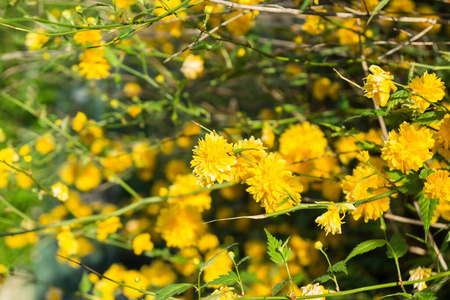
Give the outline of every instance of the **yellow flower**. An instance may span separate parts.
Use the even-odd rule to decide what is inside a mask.
[[[46,294],[46,300],[59,300],[63,299],[63,290],[59,288],[52,286],[51,285]]]
[[[226,251],[222,251],[222,253],[218,255],[209,268],[205,269],[203,278],[205,282],[209,282],[217,278],[221,275],[226,274],[232,270],[232,260],[228,256]],[[218,248],[211,251],[205,255],[205,261],[207,261],[217,254],[223,249]],[[217,287],[219,286],[214,286]]]
[[[46,134],[36,141],[36,146],[35,144],[36,149],[39,153],[44,155],[47,154],[53,150],[55,146],[55,141],[54,137],[50,134]]]
[[[72,122],[72,127],[74,131],[79,132],[80,132],[86,127],[87,123],[87,116],[82,112],[77,112],[77,113]]]
[[[301,266],[311,266],[316,264],[319,258],[317,251],[314,251],[314,244],[312,240],[302,238],[298,235],[293,235],[290,240],[290,244],[292,248],[292,252],[295,256],[296,259]]]
[[[181,206],[193,206],[197,208],[201,213],[205,210],[209,210],[211,206],[211,202],[210,191],[208,190],[204,192],[188,195],[187,194],[191,193],[200,189],[200,186],[198,185],[196,176],[192,174],[185,175],[178,175],[175,179],[174,183],[169,187],[167,192],[167,196],[171,197],[168,201],[169,203],[178,204]]]
[[[165,263],[161,260],[156,260],[149,266],[143,266],[141,269],[141,273],[145,276],[150,279],[150,285],[156,287],[163,287],[168,285],[174,282],[177,277],[170,265]]]
[[[274,144],[275,138],[273,131],[268,122],[265,121],[263,125],[263,126],[261,134],[261,139],[264,145],[268,147],[268,148],[272,148]]]
[[[140,85],[134,82],[129,82],[125,84],[124,88],[124,92],[126,96],[131,98],[134,97],[139,97],[142,92],[142,89]]]
[[[358,44],[360,40],[359,38],[358,31],[358,25],[357,25],[355,20],[353,19],[348,19],[342,23],[342,28],[338,29],[336,33],[337,33],[339,40],[340,44],[346,46],[344,45],[350,46]],[[364,36],[361,37],[362,42],[366,41],[365,40]],[[351,30],[348,29],[353,29]]]
[[[59,182],[52,185],[51,188],[53,196],[54,197],[63,202],[67,200],[69,197],[69,192],[68,187],[64,184],[60,182]]]
[[[77,254],[79,248],[79,244],[78,243],[74,237],[73,233],[68,229],[64,229],[64,230],[60,232],[57,236],[58,243],[59,247],[63,253],[65,253],[70,256]]]
[[[18,186],[23,189],[30,189],[34,182],[29,176],[21,172],[18,172],[16,175],[16,181]]]
[[[427,268],[419,267],[417,268],[409,271],[410,276],[409,281],[419,280],[429,278],[433,273],[430,268]],[[427,288],[427,286],[426,282],[421,282],[417,283],[414,283],[413,287],[418,289],[420,291]]]
[[[320,16],[312,15],[308,15],[305,22],[302,26],[302,29],[306,32],[312,35],[318,35],[324,31],[325,27],[323,23],[322,19]]]
[[[89,191],[96,187],[100,184],[102,179],[100,170],[97,166],[92,163],[90,163],[85,165],[78,169],[75,180],[75,185],[77,189],[84,192]]]
[[[214,299],[221,300],[233,300],[237,298],[238,298],[238,296],[237,294],[233,292],[234,288],[226,286],[220,286],[220,288],[215,290],[214,291],[211,295],[221,295]]]
[[[197,55],[189,54],[186,58],[181,68],[181,71],[186,78],[188,79],[192,79],[192,80],[196,79],[202,75],[204,68],[203,63],[204,65],[204,63],[203,59],[199,56]]]
[[[413,79],[412,79],[408,85],[412,92],[412,98],[415,103],[414,107],[415,107],[422,112],[431,105],[429,102],[433,103],[442,100],[445,95],[444,89],[445,89],[444,83],[437,77],[435,73],[429,74],[426,71],[421,77],[417,76]]]
[[[184,160],[180,159],[172,159],[166,164],[164,172],[166,177],[169,181],[174,182],[177,176],[182,175],[188,174],[190,170],[188,166]]]
[[[79,69],[80,67],[79,75],[84,76],[89,80],[92,79],[99,79],[106,78],[109,74],[110,66],[108,62],[104,57],[104,50],[100,49],[86,49],[80,56],[80,60]]]
[[[103,221],[97,223],[98,228],[97,231],[97,236],[99,241],[102,241],[106,239],[109,234],[114,233],[120,228],[122,228],[122,225],[120,221],[120,218],[116,216],[112,216],[114,217],[110,217]]]
[[[314,81],[313,86],[313,95],[315,99],[319,101],[323,101],[326,97],[328,93],[329,88],[331,85],[331,80],[325,76]]]
[[[123,9],[127,9],[131,6],[137,1],[135,0],[115,0],[115,4],[117,8]]]
[[[101,31],[99,30],[90,30],[86,31],[82,31],[78,32],[74,35],[74,39],[78,44],[85,45],[89,44],[94,45],[98,45],[100,42],[102,38]]]
[[[381,158],[387,162],[390,170],[396,169],[408,174],[410,170],[416,171],[422,167],[423,163],[432,157],[433,153],[429,149],[433,148],[434,142],[430,129],[416,125],[411,125],[405,122],[400,125],[399,132],[397,134],[394,130],[389,133],[389,140],[385,142],[382,152]]]
[[[426,179],[424,186],[424,196],[429,199],[439,199],[440,202],[445,201],[450,201],[450,172],[443,170],[437,170],[437,171],[429,175]]]
[[[26,38],[25,44],[28,48],[30,50],[36,50],[40,49],[48,42],[49,38],[50,37],[45,36],[46,32],[45,30],[39,29],[37,32],[39,33],[27,33]]]
[[[265,207],[266,213],[270,213],[292,207],[295,203],[291,196],[300,201],[301,197],[300,193],[303,191],[303,187],[297,176],[292,175],[291,171],[287,170],[286,163],[283,159],[281,159],[274,153],[270,153],[257,164],[253,165],[249,170],[251,177],[245,182],[250,186],[247,190],[257,202],[261,202],[261,206]]]
[[[437,142],[442,145],[446,149],[450,149],[450,114],[446,114],[441,123],[440,122],[439,130],[435,135]]]
[[[390,96],[390,91],[392,90],[395,92],[397,88],[392,81],[393,77],[390,73],[375,65],[371,65],[369,69],[372,73],[368,75],[365,79],[366,80],[363,89],[365,92],[364,96],[375,100],[376,104],[382,107],[386,106]]]
[[[150,283],[148,278],[139,272],[135,270],[129,270],[124,273],[123,278],[123,282],[127,285],[135,288],[139,290],[123,287],[123,294],[130,299],[133,299],[142,298],[143,294],[143,293],[139,291],[140,290],[146,290]]]
[[[185,207],[174,205],[167,209],[162,209],[158,217],[156,227],[156,231],[161,233],[162,238],[165,240],[168,247],[174,247],[183,248],[197,245],[198,240],[205,230],[206,226],[203,222],[200,213],[196,207],[188,206]]]
[[[148,233],[143,233],[138,235],[133,239],[132,246],[133,250],[136,255],[140,255],[145,251],[149,251],[153,249],[154,245],[151,241],[150,238],[150,234]]]
[[[264,149],[266,149],[263,145],[262,141],[251,136],[251,138],[238,141],[237,143],[232,146],[234,151],[241,150],[237,155],[237,160],[235,165],[233,169],[233,175],[235,180],[243,182],[248,179],[251,175],[249,172],[249,168],[254,164],[258,164],[265,155]]]
[[[369,153],[369,152],[365,150],[361,150],[363,151],[358,152],[356,156],[357,159],[361,162],[365,162],[369,161],[370,158]]]
[[[198,243],[198,248],[201,252],[205,252],[208,250],[213,249],[219,246],[219,241],[216,235],[209,233],[205,233],[200,239]]]
[[[193,149],[193,159],[190,166],[194,168],[193,173],[198,177],[198,184],[202,187],[206,186],[208,187],[213,186],[215,181],[221,183],[224,181],[228,181],[232,179],[232,168],[236,163],[236,159],[232,152],[232,145],[228,143],[224,138],[214,132],[206,135],[204,140],[199,139],[199,144]]]
[[[21,234],[6,236],[5,238],[5,242],[8,247],[12,249],[17,249],[22,248],[28,245],[32,245],[36,244],[39,240],[39,236],[34,232],[28,232],[26,233]]]
[[[132,118],[136,118],[138,116],[142,113],[142,107],[138,105],[133,105],[128,108],[128,113]]]
[[[31,149],[29,145],[24,145],[20,147],[19,152],[18,152],[20,156],[24,157],[28,155],[31,151]]]
[[[340,234],[342,233],[341,228],[342,223],[343,224],[342,220],[345,216],[345,213],[341,218],[340,214],[340,210],[339,207],[335,205],[331,205],[330,207],[329,205],[327,212],[316,218],[315,222],[323,228],[325,228],[326,235],[328,235],[328,233],[337,234],[335,233]]]
[[[309,284],[306,286],[301,287],[302,294],[301,295],[301,296],[318,295],[323,294],[327,294],[330,292],[327,290],[322,286],[318,283],[314,283],[316,284]],[[313,298],[310,300],[323,300],[327,299],[324,297],[320,297],[322,298]]]
[[[387,183],[381,176],[377,175],[371,167],[367,166],[358,166],[353,170],[353,174],[345,176],[345,178],[342,182],[341,186],[346,196],[346,201],[351,202],[365,199],[389,191],[384,187]],[[355,209],[351,213],[356,221],[362,216],[364,216],[364,221],[368,223],[368,220],[377,220],[381,214],[389,209],[390,205],[389,197],[385,197],[380,199],[362,204]]]

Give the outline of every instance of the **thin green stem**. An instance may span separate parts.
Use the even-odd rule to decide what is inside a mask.
[[[330,261],[326,253],[323,249],[324,248],[320,248],[319,250],[325,257],[330,268],[332,266]],[[337,280],[336,276],[333,272],[333,280],[336,286],[336,290],[339,292],[340,290]]]
[[[4,197],[0,195],[0,202],[4,204],[7,207],[13,212],[22,218],[22,219],[30,221],[34,223],[36,223],[36,221],[22,212],[13,205],[7,201]]]

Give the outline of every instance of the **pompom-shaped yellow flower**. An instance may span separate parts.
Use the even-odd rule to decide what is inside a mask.
[[[432,132],[427,128],[414,125],[405,122],[400,125],[399,132],[397,134],[394,130],[389,133],[389,140],[387,141],[382,149],[382,153],[381,158],[387,162],[390,169],[391,170],[395,169],[408,174],[410,170],[416,171],[421,168],[424,162],[431,158],[433,154],[430,150],[434,144],[434,140],[432,137]]]
[[[116,216],[112,216],[114,217],[107,218],[106,220],[99,222],[98,223],[97,236],[99,241],[102,241],[106,239],[109,234],[114,233],[120,228],[122,227],[122,223],[120,222],[120,218]]]
[[[141,273],[150,279],[150,285],[157,287],[163,287],[172,283],[177,279],[177,277],[170,265],[165,263],[161,260],[155,260],[151,265],[147,266],[143,266],[141,269]]]
[[[200,56],[191,54],[186,57],[186,58],[181,68],[181,71],[186,78],[192,80],[196,79],[202,75],[204,68],[203,64],[205,64],[203,60]]]
[[[133,250],[136,255],[140,255],[145,251],[149,251],[153,249],[154,245],[151,241],[150,238],[150,234],[148,233],[143,233],[138,235],[134,238],[132,242],[132,246]]]
[[[372,73],[365,78],[366,82],[363,88],[365,92],[364,96],[374,99],[377,105],[384,107],[386,106],[390,96],[390,91],[392,90],[395,92],[398,88],[392,83],[393,76],[390,75],[390,72],[385,71],[380,67],[375,65],[371,65],[369,69]]]
[[[308,15],[305,22],[302,26],[302,29],[306,32],[312,35],[318,35],[324,31],[325,27],[323,23],[322,18],[319,16],[312,15]]]
[[[215,181],[221,183],[224,181],[228,181],[232,179],[232,168],[236,163],[236,159],[232,152],[232,144],[230,144],[223,138],[214,132],[206,135],[204,140],[199,139],[199,144],[193,149],[193,159],[190,166],[194,168],[193,173],[198,177],[198,184],[202,187],[206,186],[209,187],[213,185]]]
[[[68,187],[64,184],[60,182],[57,182],[51,186],[51,188],[53,196],[54,197],[63,202],[67,200],[69,197],[69,191]]]
[[[197,244],[200,237],[205,231],[206,227],[202,220],[199,210],[195,207],[189,206],[183,207],[175,205],[167,209],[162,209],[157,220],[156,231],[161,233],[162,237],[166,242],[167,246],[182,248],[193,246]]]
[[[79,245],[72,232],[68,229],[64,229],[64,230],[60,232],[57,236],[58,244],[62,253],[64,253],[70,256],[77,254],[79,247]]]
[[[233,172],[236,181],[244,181],[252,175],[247,171],[252,165],[259,162],[265,155],[264,147],[262,142],[260,139],[256,139],[252,136],[249,140],[246,139],[238,141],[237,143],[233,145],[233,150],[241,150],[237,156],[237,161],[234,167]]]
[[[341,229],[341,225],[343,224],[342,220],[345,216],[344,214],[341,218],[340,214],[340,210],[339,207],[335,205],[331,205],[330,207],[329,205],[327,212],[316,218],[315,222],[319,224],[321,228],[325,228],[326,235],[328,235],[328,233],[337,234],[335,233],[340,234],[342,233]]]
[[[53,150],[55,146],[55,138],[50,134],[45,134],[45,135],[40,138],[40,139],[36,141],[36,149],[39,153],[44,155],[47,154]]]
[[[271,153],[263,158],[260,162],[249,169],[251,176],[246,182],[250,187],[246,190],[251,194],[252,194],[256,202],[261,202],[261,206],[265,208],[267,213],[270,213],[288,208],[293,206],[295,202],[290,196],[294,197],[299,202],[301,198],[300,194],[304,189],[297,176],[293,176],[291,171],[287,170],[286,165],[286,161],[280,158],[275,153]]]
[[[342,182],[341,186],[346,196],[346,200],[350,202],[362,200],[388,191],[384,187],[386,183],[385,179],[375,173],[375,172],[370,166],[358,166],[353,170],[353,174],[345,176],[345,178]],[[357,220],[363,216],[366,223],[369,220],[377,220],[381,214],[389,209],[390,205],[389,197],[385,197],[380,199],[362,204],[357,207],[357,209],[351,212],[355,220]]]
[[[78,32],[74,35],[74,39],[78,44],[85,45],[89,44],[94,45],[98,45],[100,42],[102,38],[101,31],[99,30],[88,30],[86,31],[82,31]]]
[[[211,203],[210,191],[206,191],[202,193],[193,194],[189,195],[188,194],[200,189],[200,186],[198,185],[196,176],[190,174],[185,175],[178,175],[175,180],[173,184],[169,187],[166,195],[172,197],[167,201],[170,203],[177,203],[183,206],[193,206],[197,208],[200,212],[210,209]]]
[[[105,55],[104,50],[98,49],[87,49],[80,55],[79,74],[89,80],[92,79],[101,79],[106,78],[109,74],[110,66],[108,62],[103,55]]]
[[[321,129],[317,126],[308,122],[304,122],[304,123],[291,126],[291,127],[281,134],[279,141],[280,145],[280,153],[290,161],[301,160],[299,159],[317,157],[324,155],[327,145],[327,141]]]
[[[446,114],[439,127],[439,131],[435,134],[435,138],[436,138],[438,143],[442,145],[446,149],[450,149],[450,114]]]
[[[430,106],[430,102],[436,102],[442,100],[445,95],[444,89],[445,89],[444,83],[437,77],[435,73],[429,74],[426,71],[421,77],[417,76],[413,79],[412,79],[408,85],[412,92],[412,98],[415,102],[415,106],[419,111],[423,111]]]
[[[426,179],[424,186],[424,196],[429,199],[438,199],[442,202],[443,201],[450,201],[450,172],[443,170],[437,170],[437,171],[429,175]]]
[[[417,268],[409,271],[410,276],[409,281],[419,280],[427,278],[429,278],[432,274],[431,268],[427,268],[419,267]],[[418,283],[414,283],[413,287],[418,289],[420,291],[427,288],[427,286],[426,282],[422,282]]]

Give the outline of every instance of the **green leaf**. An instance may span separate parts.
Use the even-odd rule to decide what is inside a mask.
[[[402,178],[402,179],[398,182],[403,184],[400,186],[396,186],[395,189],[396,190],[402,193],[409,195],[416,195],[422,192],[424,184],[422,179],[421,179],[417,173],[410,173]]]
[[[432,110],[434,111],[430,111],[426,112],[418,117],[415,121],[411,122],[414,124],[424,125],[428,125],[432,123],[436,123],[440,121],[445,117],[446,113],[445,111],[438,111]]]
[[[256,283],[260,282],[260,281],[254,272],[242,271],[241,273],[240,271],[240,276],[243,283],[248,284]]]
[[[181,283],[177,284],[173,284],[166,286],[158,291],[155,300],[164,300],[175,295],[178,295],[184,292],[191,287],[195,287],[194,286],[193,284],[185,283]]]
[[[389,112],[399,104],[406,102],[409,97],[410,96],[408,91],[404,90],[398,90],[390,96],[389,100],[387,103],[386,112]]]
[[[372,12],[371,16],[370,17],[367,22],[366,27],[367,27],[372,19],[376,13],[382,9],[388,4],[390,0],[383,0],[379,2]]]
[[[389,242],[390,246],[392,247],[392,250],[388,247],[388,249],[387,254],[388,258],[395,258],[393,257],[399,258],[405,255],[407,251],[407,245],[406,240],[397,232],[393,234],[393,235]],[[392,251],[393,250],[394,254]]]
[[[92,284],[89,279],[88,274],[87,272],[83,272],[83,273],[79,286],[79,291],[84,294],[88,293],[91,289],[92,288]]]
[[[426,178],[434,172],[434,170],[425,168],[424,168],[420,171],[419,176],[420,178],[425,180]]]
[[[237,282],[238,280],[237,274],[232,271],[230,271],[226,274],[220,275],[219,277],[205,284],[203,287],[209,286],[222,285],[231,285]]]
[[[384,246],[387,242],[384,240],[379,239],[375,240],[371,240],[365,241],[357,245],[348,256],[345,260],[345,262],[358,255],[360,255],[368,252],[380,247]]]
[[[249,256],[246,256],[240,260],[236,265],[238,266],[244,262],[251,259],[253,257]]]
[[[310,4],[312,1],[313,0],[304,0],[302,4],[299,9],[300,11],[304,11]]]
[[[332,266],[328,268],[328,272],[331,273],[337,273],[342,272],[348,275],[348,272],[346,266],[346,261],[344,260],[345,261],[340,261],[336,263]]]
[[[418,203],[420,207],[420,212],[424,226],[425,236],[425,240],[427,240],[427,237],[432,218],[433,218],[436,208],[439,203],[439,199],[431,199],[425,198],[422,193],[419,199]]]
[[[347,122],[355,119],[362,118],[380,116],[385,116],[386,114],[387,113],[383,110],[385,109],[378,109],[376,110],[369,110],[363,113],[352,116],[345,119],[344,122]]]
[[[228,249],[233,246],[237,245],[237,243],[233,243],[235,244],[232,244],[223,249],[206,262],[201,265],[200,268],[200,273],[202,272],[209,267],[220,254]]]
[[[413,295],[413,299],[422,300],[433,300],[438,299],[434,294],[432,290],[433,289],[428,288],[426,289],[425,289],[416,293]]]
[[[289,280],[285,280],[281,282],[276,284],[273,288],[272,286],[272,296],[274,296],[283,288],[285,284],[289,282]]]
[[[440,252],[444,252],[447,248],[450,241],[450,231],[448,231],[444,240],[440,248]]]
[[[269,231],[266,230],[268,229],[264,229],[266,233],[268,240],[267,244],[268,246],[268,250],[267,252],[270,257],[271,260],[275,263],[280,264],[285,262],[282,255],[278,250],[283,244],[282,241],[277,239],[271,235]]]
[[[409,299],[412,299],[412,296],[410,294],[406,293],[402,293],[398,292],[400,293],[396,293],[383,296],[378,299],[390,298],[388,299],[390,299],[397,296],[401,296],[405,297]]]
[[[324,275],[323,275],[313,280],[313,284],[315,282],[324,283],[328,281],[333,279],[330,274],[326,274]]]

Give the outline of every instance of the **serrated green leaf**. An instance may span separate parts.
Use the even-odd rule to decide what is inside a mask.
[[[447,112],[442,111],[438,111],[432,110],[434,111],[430,111],[426,112],[418,117],[415,121],[411,122],[414,124],[424,125],[428,125],[432,123],[437,123],[443,119],[445,117],[446,113]]]
[[[384,240],[379,239],[375,240],[371,240],[365,241],[357,245],[351,252],[345,260],[345,262],[358,255],[360,255],[368,252],[380,247],[384,246],[387,242]]]
[[[328,281],[333,279],[330,274],[325,274],[313,280],[313,284],[315,282],[324,283]]]
[[[212,295],[214,294],[212,294],[205,297],[202,297],[201,300],[215,300],[223,296],[224,295],[219,293],[217,294]]]
[[[279,264],[284,263],[284,260],[282,254],[277,250],[283,245],[282,241],[277,239],[271,235],[269,231],[266,230],[268,229],[264,229],[266,233],[268,240],[267,244],[268,248],[267,252],[273,262]]]
[[[88,274],[87,272],[83,272],[83,273],[79,286],[79,291],[84,294],[88,293],[92,288],[92,284],[89,279]]]
[[[346,266],[346,262],[344,261],[339,261],[332,266],[328,268],[328,272],[331,273],[337,273],[342,272],[348,275],[348,272]]]
[[[422,300],[434,300],[438,299],[434,294],[432,290],[433,289],[428,288],[426,289],[425,289],[416,293],[413,295],[413,299]]]
[[[281,282],[276,284],[273,288],[272,286],[272,296],[274,296],[283,288],[285,284],[289,282],[289,280],[285,280]]]
[[[392,258],[396,257],[399,258],[403,256],[407,253],[407,249],[408,249],[406,241],[400,234],[396,232],[393,235],[389,242],[389,243],[392,248],[393,252],[392,254],[391,248],[388,248],[387,254],[388,258]]]
[[[444,240],[440,248],[440,252],[444,252],[447,248],[450,241],[450,231],[448,231]]]
[[[201,263],[200,269],[200,273],[202,272],[209,267],[220,254],[228,249],[233,246],[237,245],[237,243],[235,243],[233,244],[228,246],[223,249],[206,262],[202,264]]]
[[[419,176],[421,179],[425,179],[431,174],[435,171],[434,170],[425,168],[424,168],[420,171]]]
[[[344,120],[344,122],[347,122],[355,119],[367,117],[384,116],[386,115],[386,112],[382,109],[379,109],[375,110],[369,110],[366,112],[356,115],[349,117]]]
[[[418,201],[418,203],[420,208],[420,212],[424,226],[425,236],[425,240],[427,240],[427,237],[432,218],[433,218],[436,208],[439,203],[439,199],[430,199],[426,198],[422,195],[421,195]]]
[[[236,265],[238,266],[244,262],[251,259],[253,257],[249,256],[246,256],[240,260]]]
[[[390,111],[398,105],[398,104],[405,103],[410,96],[409,92],[405,90],[398,90],[390,96],[389,100],[387,103],[386,112],[388,112]]]
[[[382,0],[377,4],[372,12],[371,16],[370,17],[367,22],[366,27],[367,27],[372,19],[376,13],[382,9],[388,4],[390,0]]]
[[[310,4],[312,1],[313,0],[304,0],[302,4],[299,9],[300,11],[304,11]]]
[[[222,285],[231,285],[237,282],[238,280],[238,276],[232,271],[230,271],[226,274],[220,275],[219,277],[203,285],[203,287],[209,286]]]
[[[178,295],[184,292],[191,287],[195,287],[194,286],[193,284],[185,283],[181,283],[177,284],[172,284],[164,287],[158,291],[155,300],[164,300],[175,295]]]
[[[403,185],[397,186],[396,185],[395,190],[408,195],[416,195],[422,192],[424,184],[422,179],[421,179],[417,173],[411,173],[405,176],[399,181],[397,181]]]

